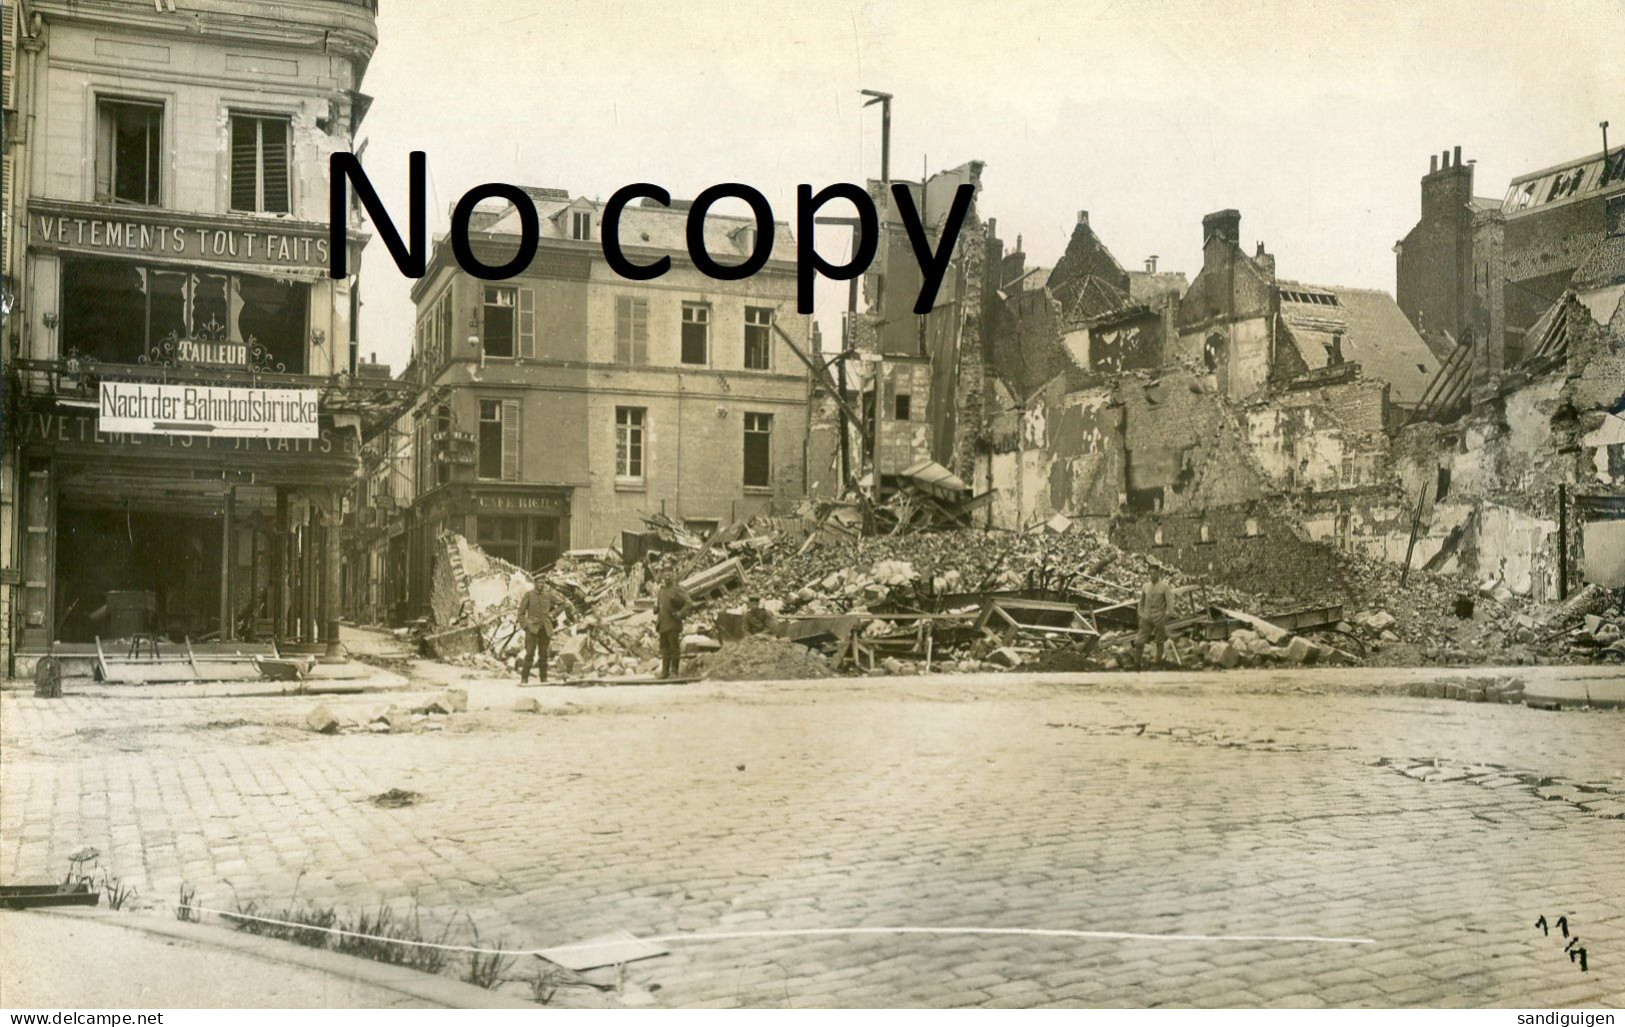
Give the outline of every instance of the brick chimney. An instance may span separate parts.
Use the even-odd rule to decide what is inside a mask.
[[[1234,209],[1226,209],[1204,215],[1203,222],[1204,247],[1216,237],[1232,245],[1239,245],[1240,212]]]
[[[1430,158],[1430,171],[1421,181],[1422,220],[1460,216],[1459,212],[1470,205],[1473,194],[1473,163],[1462,161],[1460,145],[1443,152],[1437,157]]]

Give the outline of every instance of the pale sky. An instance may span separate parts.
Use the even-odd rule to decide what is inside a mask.
[[[434,232],[445,230],[446,211],[465,190],[485,180],[557,187],[601,199],[628,182],[653,181],[683,199],[718,181],[748,182],[771,199],[777,218],[793,222],[795,186],[879,177],[879,108],[862,109],[862,87],[893,92],[892,174],[901,179],[979,159],[986,163],[978,207],[1011,246],[1020,234],[1031,266],[1058,259],[1080,208],[1125,268],[1159,254],[1159,270],[1199,270],[1202,214],[1229,206],[1241,210],[1243,245],[1265,241],[1283,279],[1394,290],[1393,244],[1414,224],[1429,156],[1459,144],[1476,165],[1475,192],[1500,197],[1512,176],[1601,150],[1600,120],[1611,120],[1609,147],[1625,145],[1625,2],[1614,0],[1371,3],[1261,0],[874,2],[541,3],[516,0],[384,0],[379,20],[380,43],[362,88],[377,99],[357,138],[370,141],[362,161],[397,220],[405,217],[406,152],[428,152]],[[402,369],[410,351],[410,286],[375,238],[364,257],[362,349]],[[836,318],[845,286],[820,291],[820,318]],[[845,244],[836,232],[820,248],[838,258]]]

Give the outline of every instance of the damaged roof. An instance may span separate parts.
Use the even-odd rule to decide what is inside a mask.
[[[1305,364],[1313,371],[1327,366],[1335,334],[1342,333],[1341,352],[1344,362],[1359,362],[1365,377],[1382,379],[1390,384],[1393,403],[1412,406],[1420,401],[1441,364],[1390,295],[1380,290],[1314,285],[1280,280],[1280,313]]]

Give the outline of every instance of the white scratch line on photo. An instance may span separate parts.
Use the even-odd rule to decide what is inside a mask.
[[[1258,942],[1366,945],[1376,943],[1376,939],[1316,936],[1171,934],[1057,929],[978,927],[857,927],[762,930],[723,932],[698,932],[637,938],[645,943],[672,943],[771,938],[914,934],[931,935],[1003,935],[1105,940],[1137,940],[1187,942]],[[569,945],[550,946],[545,949],[497,949],[394,938],[247,913],[191,905],[192,912],[216,914],[229,920],[261,922],[343,937],[361,938],[400,946],[470,953],[519,955],[586,951],[625,944],[625,939]]]

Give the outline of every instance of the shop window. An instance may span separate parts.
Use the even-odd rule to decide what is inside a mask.
[[[290,118],[284,117],[232,113],[231,125],[230,206],[233,211],[273,213],[290,212]]]
[[[515,355],[515,336],[516,290],[511,287],[489,287],[484,287],[483,313],[483,352],[486,357],[510,358]]]
[[[771,337],[774,312],[772,308],[756,307],[746,307],[745,312],[744,368],[756,370],[771,370]]]
[[[617,484],[640,485],[645,481],[646,447],[646,409],[639,407],[616,407],[616,467],[615,471]]]
[[[632,365],[647,363],[647,301],[641,298],[619,295],[616,299],[616,363]]]
[[[591,213],[587,211],[573,211],[571,218],[571,239],[584,241],[592,239],[591,224]]]
[[[164,267],[148,267],[124,261],[66,256],[62,260],[62,312],[60,352],[75,353],[109,363],[183,363],[191,359],[178,344],[184,341],[243,344],[235,362],[263,371],[302,373],[305,368],[309,284],[281,279]]]
[[[899,393],[894,398],[894,418],[898,421],[909,421],[911,417],[911,396],[907,393]]]
[[[708,304],[700,303],[683,303],[682,310],[681,348],[680,358],[682,363],[687,364],[704,365],[708,363],[710,308]]]
[[[481,400],[478,431],[477,477],[488,480],[518,480],[519,404],[518,400]]]
[[[161,148],[163,109],[162,104],[102,98],[97,105],[96,195],[99,202],[157,205],[161,203]]]
[[[477,540],[480,546],[487,554],[517,565],[522,565],[522,544],[521,535],[523,518],[480,515],[477,519]]]
[[[771,486],[771,443],[772,415],[765,413],[745,413],[744,418],[744,462],[743,485],[748,488],[766,488]]]

